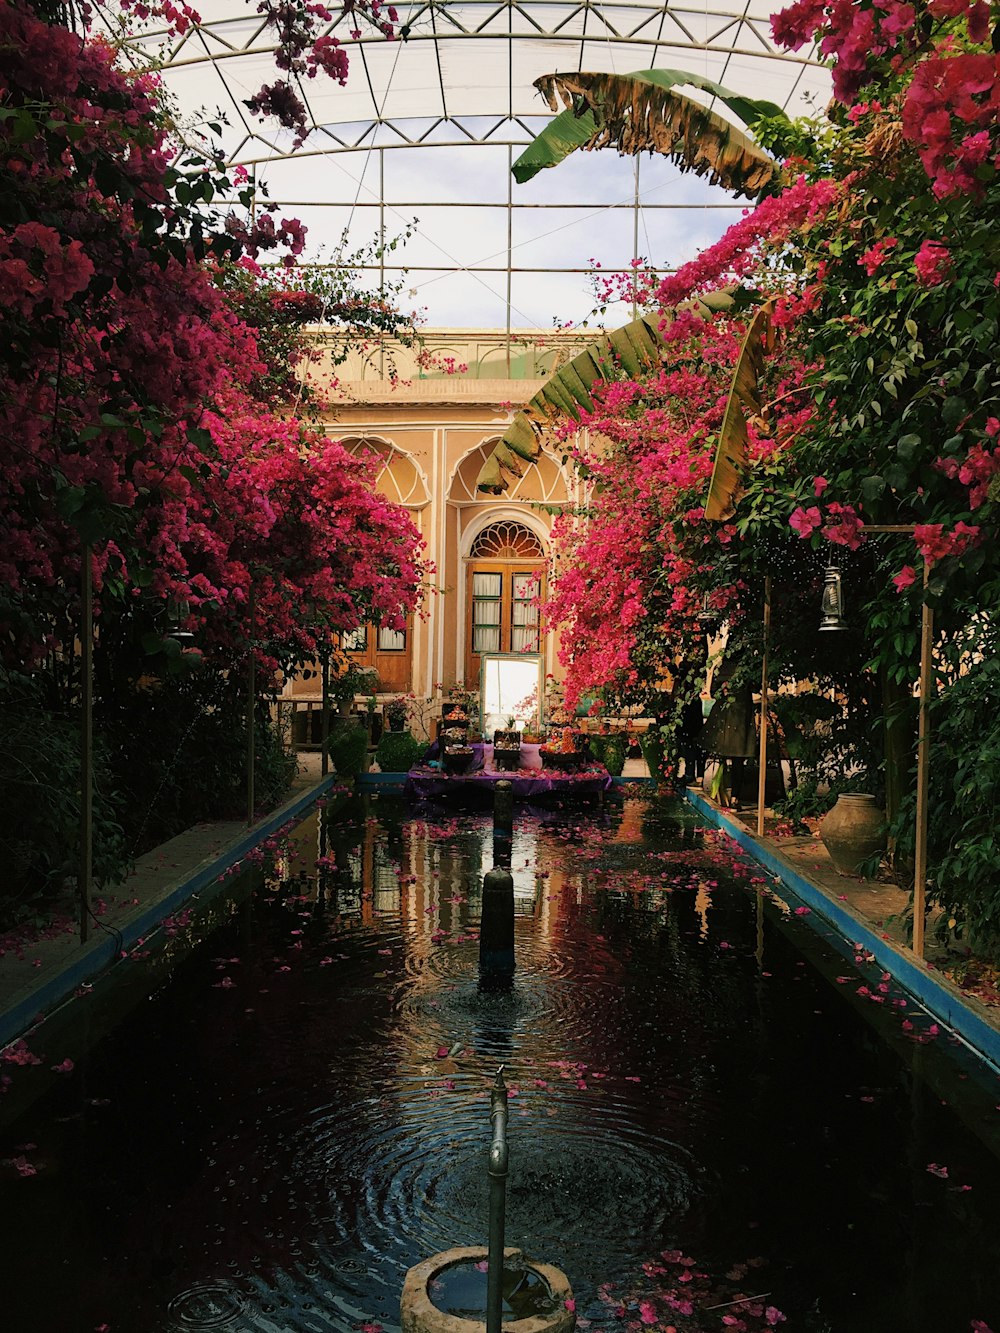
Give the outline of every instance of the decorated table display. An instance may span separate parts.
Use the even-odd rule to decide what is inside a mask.
[[[406,789],[417,798],[472,799],[491,800],[493,788],[498,781],[508,780],[512,783],[515,799],[520,801],[549,796],[572,798],[598,795],[612,786],[612,779],[605,767],[582,755],[582,761],[566,768],[543,766],[542,746],[523,744],[518,747],[519,766],[514,770],[497,766],[495,745],[474,742],[468,748],[473,752],[470,766],[465,772],[450,771],[442,765],[441,771],[422,764],[409,771]],[[501,763],[506,761],[501,749]]]
[[[588,748],[587,734],[565,727],[559,740],[551,740],[540,747],[539,751],[544,767],[564,771],[577,771],[594,762]]]
[[[497,770],[511,772],[516,771],[520,766],[521,746],[521,732],[517,730],[513,719],[509,719],[505,729],[499,729],[494,732],[493,759],[494,766]]]

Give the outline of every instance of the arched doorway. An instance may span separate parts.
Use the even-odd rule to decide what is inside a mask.
[[[512,519],[500,519],[483,528],[474,539],[467,562],[466,575],[466,682],[478,682],[482,653],[534,653],[540,651],[540,601],[545,595],[546,556],[539,537],[526,526]]]

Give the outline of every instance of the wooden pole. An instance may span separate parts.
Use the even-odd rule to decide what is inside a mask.
[[[329,713],[330,659],[329,648],[324,648],[322,659],[321,682],[322,693],[321,714],[321,776],[327,776],[329,769],[328,745],[329,741]]]
[[[757,837],[763,837],[765,824],[765,806],[767,743],[769,648],[769,640],[771,605],[771,576],[766,574],[764,584],[763,634],[763,656],[760,698],[759,764],[757,813]]]
[[[81,646],[81,671],[80,782],[81,796],[80,819],[79,902],[79,936],[81,945],[87,942],[89,931],[89,921],[93,866],[93,604],[92,551],[89,542],[82,547],[81,586],[82,599],[80,636]]]
[[[923,575],[924,601],[922,609],[917,761],[916,813],[914,873],[914,906],[912,947],[915,954],[922,959],[924,952],[924,927],[926,888],[930,719],[929,713],[932,685],[933,610],[926,601],[931,561],[925,557]]]
[[[255,592],[251,584],[248,601],[249,623],[246,716],[246,765],[247,825],[253,824],[255,809],[255,702],[256,683],[254,639],[255,635]]]

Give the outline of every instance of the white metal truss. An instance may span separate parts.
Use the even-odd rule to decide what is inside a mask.
[[[499,324],[540,325],[549,322],[523,306],[538,290],[538,274],[590,274],[598,247],[605,269],[625,269],[639,256],[671,269],[720,233],[743,205],[658,161],[623,161],[610,152],[567,163],[524,187],[512,184],[509,165],[545,124],[549,113],[532,86],[537,76],[557,70],[586,69],[620,73],[663,66],[689,69],[745,93],[775,101],[794,114],[818,109],[829,95],[829,76],[813,51],[779,52],[771,38],[769,16],[780,0],[662,4],[616,0],[443,0],[397,5],[402,42],[367,34],[352,39],[353,15],[341,14],[324,29],[343,43],[352,66],[345,89],[321,76],[296,81],[312,130],[304,144],[294,148],[292,133],[251,115],[244,103],[262,85],[285,77],[274,64],[275,39],[250,0],[201,0],[202,21],[176,37],[152,25],[127,39],[126,50],[136,62],[155,62],[176,105],[181,127],[224,115],[223,147],[229,162],[246,167],[280,210],[295,208],[332,255],[346,225],[354,238],[395,235],[416,212],[421,219],[415,243],[380,260],[378,278],[408,270],[422,295],[449,275],[460,274],[496,299]],[[551,229],[531,215],[551,209]],[[469,311],[469,324],[483,324],[482,309]]]

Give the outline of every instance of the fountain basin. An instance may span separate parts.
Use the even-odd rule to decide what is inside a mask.
[[[467,1308],[458,1313],[446,1307],[461,1289],[468,1293],[476,1284],[466,1281],[476,1271],[476,1265],[486,1261],[489,1251],[484,1247],[457,1247],[438,1253],[410,1269],[405,1278],[401,1299],[401,1333],[485,1333],[485,1271],[471,1302],[482,1305],[482,1317],[474,1317],[474,1312]],[[504,1272],[525,1275],[526,1281],[520,1287],[526,1298],[521,1303],[533,1312],[517,1318],[517,1302],[503,1314],[504,1333],[573,1333],[576,1318],[572,1310],[572,1290],[566,1275],[554,1266],[526,1259],[518,1248],[509,1247],[504,1250]],[[467,1293],[460,1303],[466,1307],[471,1303]]]

